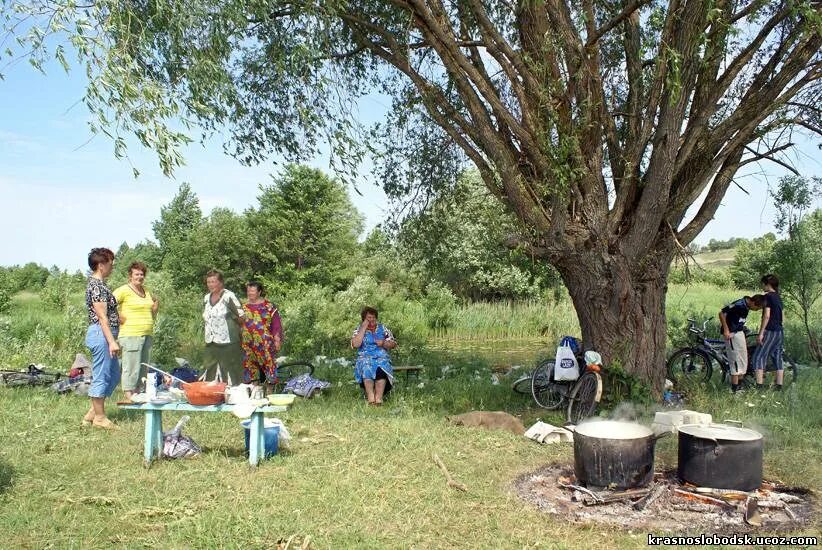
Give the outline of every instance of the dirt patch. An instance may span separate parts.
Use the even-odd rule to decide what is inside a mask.
[[[815,503],[812,494],[801,494],[767,489],[773,484],[764,483],[761,490],[751,493],[767,506],[758,508],[762,525],[757,527],[747,524],[744,518],[745,502],[728,500],[726,505],[708,504],[698,498],[677,491],[692,491],[678,482],[675,471],[658,473],[649,488],[656,497],[641,511],[633,507],[638,498],[590,506],[583,503],[585,493],[560,486],[576,483],[572,466],[552,464],[521,476],[514,481],[514,490],[520,497],[547,513],[562,516],[563,521],[604,524],[629,529],[641,529],[648,532],[713,533],[718,534],[793,531],[803,528],[813,515]],[[606,491],[596,495],[607,495]]]

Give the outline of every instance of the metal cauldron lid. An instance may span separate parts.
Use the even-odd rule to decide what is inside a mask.
[[[623,440],[640,439],[653,436],[653,431],[648,427],[632,422],[609,420],[596,420],[583,423],[575,427],[575,433],[592,438],[603,439]]]
[[[723,424],[711,424],[707,425],[701,424],[686,424],[678,427],[678,431],[694,437],[715,440],[748,441],[753,441],[762,439],[762,434],[751,429]]]

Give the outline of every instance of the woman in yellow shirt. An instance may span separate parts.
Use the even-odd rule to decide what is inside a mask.
[[[148,363],[151,346],[154,324],[159,305],[158,301],[143,285],[148,268],[143,262],[135,261],[129,267],[127,283],[113,291],[119,307],[120,321],[119,343],[122,355],[122,387],[126,399],[130,399],[132,394],[137,392],[138,385],[143,373],[142,363]]]

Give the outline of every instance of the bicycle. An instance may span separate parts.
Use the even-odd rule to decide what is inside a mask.
[[[0,371],[0,386],[16,387],[23,386],[27,386],[50,385],[55,383],[66,376],[64,374],[55,372],[49,372],[42,369],[33,363],[28,365],[26,371],[4,370]]]
[[[694,340],[694,345],[683,347],[675,351],[669,359],[666,366],[668,377],[677,387],[686,389],[695,385],[708,383],[713,375],[713,363],[717,362],[722,373],[722,383],[728,383],[730,378],[730,366],[725,355],[726,343],[724,339],[713,339],[705,337],[709,320],[705,320],[701,329],[697,327],[697,321],[689,318],[689,324],[688,331],[690,339]],[[788,386],[797,380],[798,368],[795,362],[783,349],[783,362],[784,366],[783,385]],[[749,366],[742,380],[743,387],[751,387],[755,385],[755,371]],[[775,372],[775,367],[769,357],[765,368],[765,372]],[[756,348],[756,344],[748,344],[748,356],[750,361]],[[751,338],[754,334],[747,334]]]
[[[602,378],[596,370],[586,368],[577,380],[565,381],[554,380],[555,360],[547,359],[539,363],[531,375],[531,393],[537,405],[548,410],[557,410],[567,402],[566,418],[569,423],[576,424],[592,415],[601,399],[603,389]],[[584,357],[578,355],[577,359],[580,366],[585,364]]]

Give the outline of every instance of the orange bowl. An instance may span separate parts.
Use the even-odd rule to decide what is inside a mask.
[[[202,406],[209,405],[223,404],[225,396],[224,394],[227,384],[223,383],[203,382],[195,382],[183,384],[183,389],[190,404]]]

